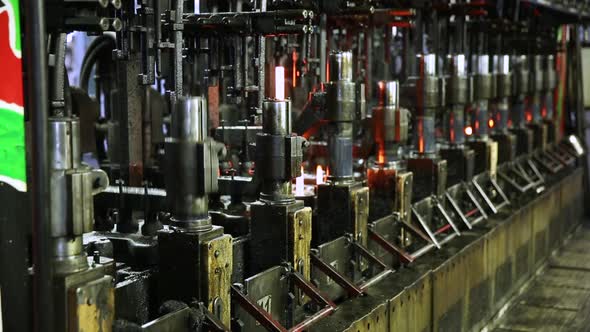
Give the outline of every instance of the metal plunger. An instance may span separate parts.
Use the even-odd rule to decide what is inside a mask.
[[[448,109],[444,116],[444,138],[447,144],[451,146],[462,146],[465,142],[465,136],[464,131],[465,121],[464,112],[467,101],[468,85],[468,81],[466,71],[466,66],[465,55],[460,54],[449,55],[449,64],[450,78],[446,89],[447,95]]]
[[[489,135],[488,128],[488,122],[489,116],[488,114],[489,100],[492,96],[492,79],[489,68],[489,55],[483,54],[478,54],[473,56],[474,74],[474,82],[473,93],[475,110],[475,114],[472,119],[473,137],[479,140],[487,140]]]
[[[399,154],[401,146],[407,141],[408,129],[408,116],[407,111],[399,107],[399,83],[396,81],[380,81],[379,84],[379,106],[374,108],[373,112],[375,132],[375,140],[378,146],[378,163],[382,164],[389,160],[397,160],[402,158]]]
[[[355,117],[356,107],[356,86],[352,79],[352,69],[353,61],[352,52],[346,51],[344,52],[331,52],[329,56],[329,77],[330,81],[326,84],[326,89],[327,111],[326,118],[329,122],[327,129],[329,134],[328,140],[330,180],[337,182],[351,180],[353,176],[352,143],[353,129],[353,121]]]
[[[300,169],[303,156],[302,146],[306,141],[301,137],[291,134],[291,120],[290,101],[266,99],[263,103],[263,132],[257,135],[256,144],[256,169],[257,175],[261,181],[261,187],[260,200],[265,202],[282,203],[291,203],[295,200],[292,194],[291,180],[300,175]]]
[[[523,128],[526,126],[525,111],[525,98],[529,91],[529,82],[528,59],[526,55],[513,56],[512,61],[514,69],[514,86],[513,91],[514,95],[511,118],[514,128]]]
[[[436,54],[424,54],[419,57],[420,74],[416,89],[415,125],[414,132],[414,143],[415,152],[421,155],[433,156],[436,152],[435,131],[435,113],[440,106],[439,83],[439,79],[436,68]]]
[[[80,141],[80,130],[79,121],[74,118],[59,118],[49,118],[49,144],[51,148],[49,152],[51,193],[50,197],[51,209],[50,219],[53,242],[54,271],[58,275],[64,275],[88,269],[88,265],[82,239],[83,234],[93,230],[94,216],[94,205],[93,196],[108,187],[108,177],[104,171],[97,169],[91,169],[81,164]]]
[[[211,222],[208,212],[208,194],[217,191],[218,161],[218,156],[224,149],[223,145],[215,142],[207,137],[208,120],[207,116],[206,99],[199,97],[192,97],[179,100],[171,120],[171,136],[166,139],[165,147],[166,151],[166,188],[173,219],[173,224],[188,231],[205,231],[211,229]]]
[[[512,75],[510,65],[510,59],[508,55],[495,55],[493,58],[493,69],[495,82],[494,97],[496,98],[495,109],[495,113],[491,121],[494,131],[504,133],[508,131],[509,105],[509,98],[512,93]]]

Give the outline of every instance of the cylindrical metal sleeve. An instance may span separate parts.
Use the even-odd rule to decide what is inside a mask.
[[[422,63],[423,68],[422,69],[424,75],[427,76],[435,76],[437,75],[436,66],[436,55],[434,54],[425,54],[419,56],[420,60]]]
[[[534,78],[534,91],[542,91],[544,86],[543,85],[543,80],[544,72],[543,74],[544,69],[543,64],[543,56],[541,55],[535,55],[534,62],[534,70],[530,73]]]
[[[465,123],[464,116],[464,104],[455,104],[450,106],[448,112],[445,112],[444,117],[445,139],[451,144],[455,144],[459,145],[465,143],[464,127]]]
[[[51,118],[49,121],[49,143],[50,149],[49,154],[50,168],[54,170],[62,170],[80,167],[79,129],[79,123],[76,119],[58,118]]]
[[[465,55],[463,54],[453,54],[455,55],[450,55],[448,56],[449,60],[449,72],[451,76],[460,77],[465,77],[466,75],[466,68]]]
[[[263,111],[262,115],[263,123],[263,132],[272,135],[276,135],[285,136],[291,134],[291,124],[290,101],[265,100],[263,103]]]
[[[328,138],[329,160],[329,164],[330,178],[339,179],[346,178],[350,178],[353,176],[353,172],[352,139],[349,137],[343,137],[332,135]]]
[[[207,102],[205,98],[199,97],[192,97],[188,98],[181,98],[176,104],[176,108],[174,112],[172,112],[171,127],[171,137],[175,139],[190,142],[196,142],[203,141],[207,136],[208,121],[207,106]]]
[[[512,104],[511,118],[514,127],[519,128],[520,128],[524,127],[526,123],[525,120],[525,109],[524,96],[520,95],[514,99],[513,106]]]
[[[531,105],[532,110],[533,120],[534,122],[538,122],[542,120],[541,109],[541,104],[542,100],[541,99],[545,97],[540,93],[542,92],[535,92],[533,96],[532,97],[530,107]]]
[[[335,52],[331,52],[329,55],[329,79],[331,82],[340,81],[352,81],[353,73],[353,59],[352,52],[348,51],[342,52],[339,51]]]
[[[495,121],[495,127],[496,131],[503,131],[508,128],[509,107],[508,102],[508,98],[502,98],[500,99],[499,99],[496,105],[497,109],[496,108],[496,113],[494,121]]]
[[[494,70],[495,76],[495,91],[494,96],[498,98],[502,98],[507,97],[511,95],[511,87],[512,74],[510,68],[510,59],[508,55],[495,55],[493,61]]]
[[[281,181],[290,180],[290,178],[286,173],[286,165],[285,136],[279,136],[271,135],[264,133],[257,134],[256,143],[256,169],[261,179]]]
[[[473,91],[475,100],[489,99],[492,95],[492,77],[489,70],[489,55],[473,55],[473,59],[475,67],[474,80],[474,89]]]
[[[448,84],[446,88],[447,98],[447,102],[450,104],[466,104],[468,97],[468,81],[467,77],[463,76],[452,76],[447,80]]]
[[[528,93],[529,91],[529,74],[528,70],[525,70],[521,69],[519,70],[514,72],[515,89],[514,90],[515,95],[523,95]]]
[[[428,111],[423,115],[417,115],[415,118],[414,139],[416,152],[423,154],[431,154],[436,152],[435,128],[435,124],[434,109],[425,109]]]
[[[356,87],[354,83],[345,81],[340,81],[336,82],[330,82],[326,84],[326,98],[327,110],[326,119],[335,122],[353,122],[356,110],[356,102],[355,98],[356,92]]]
[[[473,137],[483,139],[488,139],[488,118],[489,120],[488,111],[488,100],[480,100],[476,102],[476,105],[473,128]]]
[[[551,90],[555,88],[557,83],[554,59],[553,55],[549,55],[547,56],[546,57],[546,66],[545,68],[543,80],[544,90]]]
[[[474,99],[479,100],[488,99],[492,97],[492,76],[488,74],[478,74],[474,76]]]
[[[395,108],[399,107],[399,83],[396,81],[386,81],[388,82],[384,82],[383,97],[383,105],[387,107],[391,107]]]
[[[440,81],[439,77],[433,76],[425,76],[422,81],[423,83],[423,90],[424,102],[423,106],[426,108],[436,108],[440,106],[440,96],[441,98],[440,90],[441,86],[440,85]]]

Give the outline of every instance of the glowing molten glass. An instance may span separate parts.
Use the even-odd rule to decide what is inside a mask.
[[[488,120],[488,124],[489,128],[494,128],[495,124],[494,120],[491,118]]]
[[[319,185],[324,183],[324,173],[323,169],[321,165],[317,165],[316,170],[316,184]]]
[[[465,127],[465,131],[464,129],[466,135],[469,136],[471,136],[473,134],[473,130],[471,126],[469,126]]]
[[[303,169],[303,165],[301,168],[301,172],[300,176],[296,178],[295,192],[295,196],[300,196],[298,197],[304,196],[304,182]]]

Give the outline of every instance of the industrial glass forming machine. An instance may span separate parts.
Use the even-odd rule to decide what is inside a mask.
[[[581,29],[590,19],[590,1],[545,0],[0,0],[0,157],[0,331],[475,331],[481,329],[559,246],[584,218],[584,200],[588,187],[582,85]]]

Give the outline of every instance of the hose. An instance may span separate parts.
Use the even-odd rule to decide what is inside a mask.
[[[93,40],[93,41],[90,45],[84,57],[81,68],[80,73],[80,86],[84,91],[88,92],[88,87],[91,71],[100,54],[101,56],[103,52],[109,52],[117,46],[113,37],[109,35],[102,35]]]

